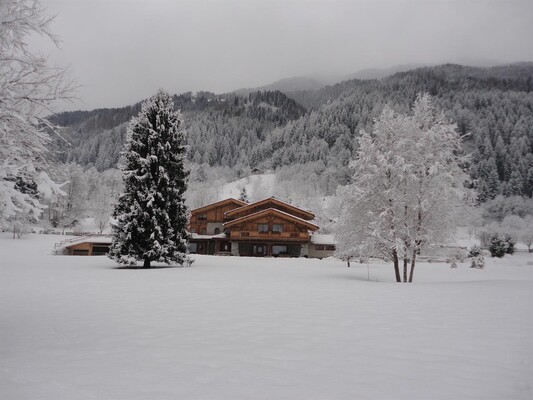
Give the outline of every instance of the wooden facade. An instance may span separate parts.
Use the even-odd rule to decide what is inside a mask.
[[[65,247],[65,253],[69,255],[93,256],[100,255],[106,255],[109,251],[110,245],[110,241],[95,242],[91,241],[82,241]]]
[[[311,222],[316,216],[312,213],[274,198],[270,198],[251,204],[247,204],[234,199],[227,199],[192,211],[189,225],[193,236],[190,242],[190,253],[253,256],[293,257],[302,256],[308,256],[308,248],[310,241],[310,233],[317,231],[319,227]]]
[[[191,215],[189,223],[189,231],[194,234],[205,235],[214,235],[222,232],[226,212],[245,206],[247,203],[241,201],[233,198],[229,198],[191,211]]]

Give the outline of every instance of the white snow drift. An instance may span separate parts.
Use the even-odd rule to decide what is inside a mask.
[[[267,259],[197,256],[193,267],[144,270],[120,269],[106,257],[50,256],[57,236],[30,236],[16,241],[0,234],[0,398],[5,399],[299,399],[530,399],[532,394],[532,314],[533,256],[524,253],[499,260],[488,259],[485,270],[470,270],[465,263],[452,270],[445,264],[419,264],[416,282],[411,285],[395,284],[391,265],[369,264],[371,282],[367,280],[367,264],[354,264],[350,269],[337,260]]]

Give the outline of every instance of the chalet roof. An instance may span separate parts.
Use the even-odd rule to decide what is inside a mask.
[[[235,204],[240,207],[247,205],[248,204],[244,202],[234,198],[228,198],[223,200],[203,206],[199,208],[191,210],[191,214],[192,213],[208,209],[216,206],[220,206],[228,203],[232,203]]]
[[[251,209],[269,202],[277,203],[279,205],[295,210],[300,213],[307,216],[309,221],[315,218],[315,214],[309,211],[295,206],[280,200],[274,197],[270,197],[254,203],[244,205],[241,207],[226,212],[225,215],[229,217],[236,214],[248,209]]]
[[[307,227],[311,230],[318,230],[319,228],[318,226],[308,221],[285,212],[279,210],[274,208],[267,208],[269,209],[262,210],[252,214],[247,215],[225,223],[224,224],[225,227],[229,227],[236,224],[244,221],[258,218],[266,214],[275,214],[279,216],[296,222]]]

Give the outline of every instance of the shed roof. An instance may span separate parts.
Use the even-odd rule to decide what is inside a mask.
[[[112,240],[112,236],[107,236],[101,235],[103,236],[87,236],[76,238],[74,238],[62,246],[67,248],[83,243],[94,243],[111,244]]]
[[[323,234],[313,233],[310,238],[310,242],[313,244],[332,245],[336,245],[336,242],[334,236],[329,234]]]
[[[191,239],[206,240],[218,238],[226,238],[226,234],[225,233],[221,233],[212,235],[204,235],[195,233],[191,233]]]

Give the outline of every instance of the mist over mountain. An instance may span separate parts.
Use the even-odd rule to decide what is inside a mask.
[[[407,64],[394,66],[387,68],[373,68],[363,69],[351,74],[315,74],[307,76],[298,76],[279,80],[269,84],[254,88],[246,88],[238,89],[232,92],[241,95],[245,95],[255,91],[273,91],[277,90],[285,93],[299,91],[309,91],[318,90],[326,86],[349,80],[358,79],[362,80],[373,79],[380,79],[394,74],[398,72],[402,72],[425,66],[425,64]]]

